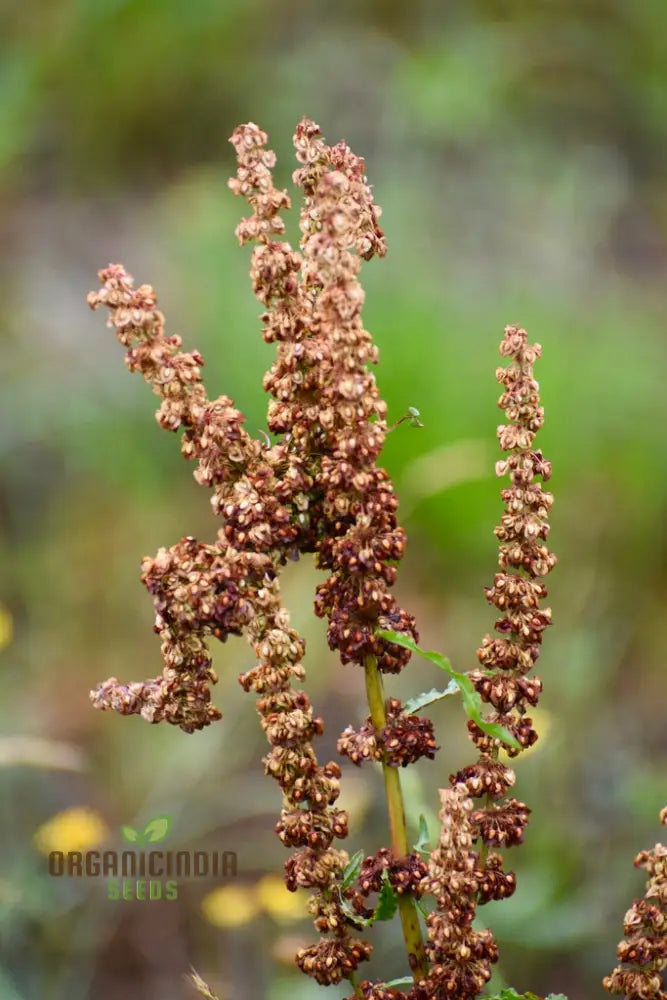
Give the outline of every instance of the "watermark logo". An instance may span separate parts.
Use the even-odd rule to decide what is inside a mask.
[[[48,855],[48,874],[53,877],[105,879],[108,900],[140,900],[144,901],[173,900],[178,898],[179,880],[205,878],[223,879],[236,876],[238,872],[237,857],[235,851],[198,851],[154,849],[153,845],[160,844],[168,837],[172,824],[171,816],[161,815],[151,819],[141,830],[128,825],[120,827],[122,838],[133,849],[113,850],[51,850]]]
[[[162,815],[150,820],[141,831],[136,829],[131,826],[121,826],[121,833],[124,840],[135,845],[139,848],[144,849],[148,844],[159,842],[166,838],[171,828],[172,821],[170,816],[166,815]]]

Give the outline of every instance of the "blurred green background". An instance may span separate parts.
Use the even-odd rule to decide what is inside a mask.
[[[416,405],[426,426],[392,432],[383,458],[399,489],[410,544],[396,593],[419,620],[423,645],[445,651],[459,670],[474,666],[474,650],[494,619],[482,592],[494,574],[499,482],[494,478],[498,345],[504,324],[519,321],[544,348],[539,372],[547,418],[539,443],[554,465],[551,545],[561,560],[548,585],[554,620],[538,668],[546,686],[538,715],[545,738],[517,764],[517,795],[534,809],[526,844],[508,857],[518,874],[517,895],[480,911],[501,942],[498,982],[582,1000],[602,993],[598,979],[611,969],[625,911],[644,884],[631,860],[659,836],[657,812],[665,800],[666,510],[664,280],[667,257],[667,7],[662,0],[434,0],[355,2],[167,0],[5,0],[0,13],[3,47],[0,71],[2,434],[0,441],[2,533],[0,767],[0,1000],[185,1000],[196,995],[184,978],[192,963],[224,1000],[315,1000],[328,994],[292,969],[293,950],[314,937],[310,922],[296,919],[267,873],[278,872],[287,854],[272,831],[280,806],[278,787],[261,773],[264,744],[252,702],[235,680],[253,662],[242,639],[215,648],[223,722],[195,735],[91,710],[87,691],[109,675],[138,680],[161,671],[151,603],[138,579],[140,558],[189,534],[212,539],[217,525],[173,438],[158,429],[149,388],[123,370],[122,349],[84,302],[99,267],[116,260],[157,288],[171,329],[204,353],[209,394],[229,393],[247,415],[251,433],[265,425],[261,375],[271,362],[247,275],[249,256],[232,235],[244,207],[225,187],[234,167],[228,137],[236,124],[252,119],[266,129],[279,156],[278,183],[287,184],[294,164],[290,138],[302,114],[316,119],[330,143],[345,138],[366,160],[389,243],[388,257],[364,267],[365,321],[381,348],[379,383],[394,419]],[[120,824],[140,825],[159,813],[173,816],[170,848],[236,850],[240,874],[222,895],[213,883],[183,885],[177,902],[110,902],[96,880],[50,880],[40,846],[49,841],[120,846]],[[318,575],[306,560],[286,572],[285,598],[307,642],[308,689],[327,726],[317,752],[328,760],[341,729],[364,718],[362,675],[335,663],[311,607]],[[433,821],[438,785],[472,758],[460,706],[449,699],[434,709],[441,754],[404,774],[412,829],[422,811]],[[354,819],[349,848],[373,852],[387,839],[380,776],[345,767],[343,799]],[[374,931],[373,978],[405,975],[396,930]],[[405,698],[440,682],[430,664],[414,662],[387,690]]]

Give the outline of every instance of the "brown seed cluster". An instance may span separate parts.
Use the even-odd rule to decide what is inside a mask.
[[[472,822],[473,803],[464,784],[454,784],[451,788],[440,790],[441,809],[439,815],[441,826],[439,841],[429,858],[428,872],[422,882],[422,891],[435,897],[437,907],[426,919],[428,934],[427,950],[433,964],[427,978],[416,984],[409,993],[410,1000],[471,1000],[478,995],[491,976],[490,965],[498,960],[498,948],[489,930],[475,931],[472,926],[475,916],[480,874],[477,870],[477,853],[471,849],[476,831]]]
[[[150,681],[122,684],[112,677],[90,694],[95,707],[140,715],[152,723],[166,720],[190,732],[220,718],[220,712],[210,704],[210,684],[216,682],[205,638],[212,635],[224,641],[228,634],[238,634],[256,612],[254,594],[261,605],[263,577],[271,571],[272,561],[239,539],[241,551],[236,551],[222,534],[214,546],[201,545],[188,537],[170,549],[161,549],[156,558],[142,561],[142,580],[153,595],[157,611],[155,628],[162,640],[163,676]],[[198,352],[181,352],[181,338],[165,335],[163,314],[157,309],[157,296],[148,284],[135,289],[132,277],[119,265],[110,265],[99,273],[102,287],[87,297],[92,309],[105,305],[109,311],[108,325],[114,328],[119,341],[127,348],[126,362],[130,371],[139,371],[162,401],[156,415],[161,426],[169,430],[184,429],[182,449],[186,458],[199,462],[194,477],[202,484],[215,487],[214,506],[224,503],[243,504],[250,489],[253,472],[260,481],[273,477],[270,468],[261,461],[261,445],[245,433],[242,415],[226,396],[209,402],[201,377],[202,358]]]
[[[422,894],[421,880],[427,875],[427,866],[421,859],[419,853],[413,852],[405,858],[395,858],[388,848],[382,848],[374,855],[366,858],[361,866],[358,882],[359,890],[362,896],[367,897],[372,893],[379,893],[382,889],[384,873],[386,872],[389,883],[398,895],[411,893],[418,897]]]
[[[384,236],[377,222],[380,214],[364,175],[364,162],[343,143],[328,148],[321,138],[318,127],[305,119],[296,131],[295,144],[302,167],[293,178],[304,189],[305,199],[301,219],[304,291],[311,304],[309,332],[326,364],[326,379],[317,386],[318,411],[312,429],[314,489],[322,519],[313,541],[319,567],[330,572],[329,578],[317,591],[315,613],[329,620],[329,646],[338,651],[342,661],[363,664],[366,657],[375,655],[380,671],[399,672],[409,658],[409,652],[374,635],[379,624],[416,637],[414,619],[397,604],[390,591],[396,576],[395,562],[402,557],[406,539],[396,520],[397,499],[387,472],[376,465],[386,434],[386,406],[379,396],[374,376],[367,366],[377,362],[377,350],[360,317],[365,295],[357,277],[362,260],[386,253]]]
[[[215,543],[207,546],[190,537],[142,562],[142,579],[153,598],[156,611],[155,629],[162,640],[163,676],[153,681],[123,685],[112,677],[91,694],[95,706],[141,716],[152,722],[167,720],[190,732],[220,717],[220,712],[210,704],[210,685],[216,681],[206,640],[211,636],[225,642],[228,635],[246,634],[259,662],[240,679],[243,687],[258,694],[257,707],[271,748],[265,759],[265,770],[281,784],[284,804],[276,831],[285,845],[296,849],[286,868],[289,888],[309,887],[328,901],[349,857],[331,847],[333,840],[347,837],[347,814],[333,806],[339,794],[340,769],[333,761],[320,767],[310,741],[322,731],[321,719],[314,717],[307,694],[291,686],[303,680],[304,642],[292,628],[280,598],[278,572],[299,533],[290,523],[291,511],[281,502],[278,478],[272,464],[272,455],[243,431],[243,418],[226,397],[209,404],[199,374],[202,358],[176,353],[180,343],[164,336],[164,319],[157,311],[155,294],[144,286],[135,292],[131,278],[116,264],[100,272],[104,287],[89,297],[92,305],[106,304],[120,340],[129,348],[130,369],[141,371],[159,395],[167,395],[158,415],[161,424],[173,430],[183,427],[183,455],[198,460],[197,481],[214,489],[213,507],[225,520]],[[349,955],[340,966],[341,974],[353,967],[364,949],[349,937],[349,926],[339,908],[338,918],[331,917],[336,934],[336,954]],[[331,954],[325,956],[330,975]]]
[[[329,540],[331,530],[326,511],[327,494],[322,484],[324,466],[341,437],[341,412],[362,400],[364,424],[382,408],[377,396],[367,395],[365,362],[374,359],[374,348],[368,334],[360,328],[365,340],[349,384],[337,386],[344,374],[337,359],[343,312],[358,313],[364,296],[356,282],[356,305],[345,293],[345,275],[336,263],[336,255],[345,256],[351,278],[359,269],[358,252],[369,256],[382,247],[368,188],[356,177],[345,175],[346,157],[357,166],[358,162],[343,145],[334,152],[319,139],[319,128],[306,120],[298,126],[294,141],[301,166],[293,177],[306,193],[301,219],[302,253],[295,253],[287,243],[271,240],[271,234],[283,232],[276,213],[288,203],[286,194],[274,191],[271,173],[274,155],[266,150],[266,135],[251,124],[236,130],[232,138],[240,168],[229,186],[248,200],[255,214],[236,231],[242,243],[254,237],[260,244],[253,252],[251,271],[255,293],[266,308],[263,318],[265,340],[277,343],[277,358],[263,385],[272,397],[267,418],[270,430],[282,437],[270,450],[269,459],[276,474],[276,495],[290,512],[289,524],[298,532],[291,545],[296,552],[316,552],[324,539]],[[332,837],[347,835],[347,817],[328,804],[326,813],[286,807],[276,830],[285,844],[300,848],[287,865],[287,887],[306,885],[319,889],[310,902],[317,930],[334,936],[298,953],[297,961],[302,970],[323,984],[349,977],[370,953],[370,945],[349,937],[349,925],[337,896],[330,890],[331,878],[321,881]],[[266,769],[277,774],[287,750],[290,777],[295,759],[292,745],[270,753]],[[337,297],[338,310],[332,318],[330,301]],[[354,525],[356,512],[350,512],[346,525]],[[324,259],[331,272],[328,278],[322,273]],[[296,793],[300,797],[302,780],[296,779]],[[297,761],[302,775],[306,760]],[[338,246],[331,231],[338,233]]]
[[[301,253],[270,237],[284,230],[277,212],[290,203],[285,192],[274,191],[271,171],[276,159],[266,148],[266,135],[254,125],[241,126],[232,137],[240,167],[230,187],[251,202],[255,214],[236,229],[241,242],[259,240],[250,265],[255,293],[266,308],[263,317],[265,341],[277,344],[277,357],[263,384],[270,396],[268,428],[281,438],[268,454],[277,479],[277,498],[291,511],[290,524],[298,531],[293,550],[317,553],[317,564],[332,575],[317,591],[315,613],[329,620],[328,641],[345,662],[363,663],[366,656],[376,655],[381,671],[398,672],[409,659],[409,652],[374,635],[378,624],[417,637],[413,617],[399,607],[390,592],[405,545],[405,534],[396,522],[397,501],[387,472],[375,465],[386,435],[386,409],[368,366],[377,362],[377,350],[360,317],[365,294],[357,278],[362,260],[386,253],[384,236],[377,222],[380,214],[364,175],[364,162],[343,143],[328,147],[315,123],[305,119],[298,125],[294,140],[299,167],[292,177],[305,194],[300,219]]]
[[[626,914],[624,920],[624,938],[617,948],[617,957],[623,965],[616,968],[603,982],[603,986],[609,993],[623,996],[630,1000],[667,1000],[667,985],[664,980],[664,971],[667,967],[667,847],[658,842],[652,850],[641,851],[634,861],[635,867],[646,869],[648,876],[645,893],[641,900],[636,900]],[[660,813],[661,823],[667,825],[667,806]]]
[[[310,976],[322,985],[330,985],[338,983],[344,978],[349,979],[361,962],[369,959],[372,950],[370,945],[363,940],[350,938],[343,942],[337,938],[333,939],[324,939],[314,945],[299,951],[297,955],[297,963],[304,973]]]
[[[268,426],[276,440],[256,441],[246,433],[243,416],[226,395],[209,401],[201,378],[202,357],[197,351],[183,352],[180,337],[168,336],[153,288],[135,283],[120,264],[100,271],[101,289],[88,295],[91,308],[106,307],[131,371],[139,371],[161,400],[156,419],[164,429],[182,432],[182,455],[195,463],[195,480],[212,490],[211,505],[223,524],[211,545],[188,537],[142,562],[142,581],[153,598],[164,666],[160,678],[124,684],[112,677],[90,694],[96,707],[175,724],[190,733],[221,717],[209,691],[216,680],[207,641],[244,634],[253,648],[257,663],[238,679],[245,691],[253,691],[268,745],[264,768],[280,785],[284,800],[275,833],[292,853],[284,868],[287,888],[311,890],[309,908],[321,940],[297,953],[298,966],[322,985],[352,978],[372,946],[353,935],[354,925],[343,908],[344,897],[360,916],[371,916],[367,896],[380,891],[386,878],[399,896],[433,894],[437,909],[427,917],[431,971],[409,991],[408,1000],[466,1000],[479,994],[498,953],[490,933],[472,930],[476,904],[512,895],[515,881],[494,849],[521,843],[530,810],[508,794],[515,774],[497,759],[501,743],[469,724],[480,760],[451,777],[452,788],[441,792],[442,833],[427,868],[416,853],[400,858],[385,848],[364,861],[357,886],[339,892],[348,854],[333,845],[348,835],[348,815],[336,806],[341,770],[336,763],[319,764],[311,743],[324,729],[303,689],[305,647],[282,604],[278,577],[288,559],[310,552],[329,577],[316,591],[315,612],[328,620],[328,642],[342,660],[397,674],[409,660],[409,651],[377,636],[378,626],[418,638],[413,617],[398,605],[391,592],[406,541],[397,521],[397,499],[387,472],[376,464],[386,436],[386,410],[369,367],[377,362],[377,350],[360,317],[364,296],[358,277],[362,259],[385,254],[385,241],[362,161],[343,143],[328,147],[315,124],[304,118],[293,137],[299,166],[292,177],[303,192],[300,252],[281,239],[289,196],[273,184],[274,157],[264,132],[249,122],[231,136],[239,167],[229,186],[250,205],[251,213],[235,230],[240,243],[255,242],[250,269],[254,291],[263,306],[263,339],[276,345],[276,360],[263,382],[269,396]],[[498,371],[508,423],[498,429],[501,446],[511,454],[497,468],[510,474],[511,488],[502,491],[506,509],[499,527],[500,569],[486,597],[500,611],[496,637],[487,636],[477,654],[482,668],[470,677],[500,723],[526,748],[537,738],[526,710],[540,697],[540,680],[526,676],[536,661],[550,611],[539,606],[547,591],[539,581],[556,561],[545,545],[551,496],[533,479],[550,477],[550,467],[532,441],[544,418],[531,368],[541,349],[528,345],[525,331],[508,326],[500,351],[512,364]],[[437,751],[431,720],[404,712],[401,701],[389,699],[376,729],[369,717],[359,731],[345,729],[337,750],[357,764],[369,759],[397,769]],[[366,980],[354,992],[368,1000],[400,1000],[406,993]],[[475,810],[473,797],[486,801]]]
[[[541,346],[528,344],[526,331],[515,326],[507,326],[500,347],[500,355],[510,359],[510,364],[495,373],[505,389],[498,402],[508,422],[498,428],[498,438],[502,449],[511,453],[495,465],[498,476],[508,473],[512,484],[500,492],[506,509],[495,532],[499,540],[499,572],[486,592],[487,599],[502,615],[495,623],[496,637],[486,636],[477,652],[482,669],[470,675],[483,700],[494,708],[493,719],[511,731],[523,748],[531,746],[538,737],[525,711],[537,703],[542,687],[540,679],[526,676],[538,659],[544,630],[551,622],[551,610],[539,606],[548,593],[540,579],[550,572],[557,560],[545,545],[549,530],[548,517],[553,498],[537,479],[549,480],[552,466],[533,445],[536,432],[543,425],[544,413],[539,400],[539,386],[533,375],[533,364],[541,355]],[[482,732],[473,728],[472,737],[483,755],[496,748]],[[513,756],[520,751],[510,748],[508,752]]]
[[[279,239],[285,228],[279,212],[290,205],[289,197],[273,185],[274,154],[266,148],[266,135],[253,123],[237,128],[232,137],[239,167],[229,186],[249,203],[253,212],[236,227],[240,243],[255,241],[250,273],[256,294],[264,306],[264,339],[276,344],[277,358],[263,383],[270,396],[268,427],[278,440],[264,443],[248,437],[242,415],[227,396],[209,401],[201,377],[202,355],[183,352],[181,339],[165,334],[164,319],[151,286],[136,287],[120,264],[100,271],[102,287],[88,296],[91,307],[106,306],[131,371],[139,371],[162,400],[156,417],[163,428],[181,432],[183,456],[196,462],[195,479],[212,490],[212,507],[224,522],[213,545],[187,538],[142,563],[142,579],[154,600],[164,663],[161,678],[123,685],[113,677],[91,693],[95,706],[176,724],[189,733],[221,716],[210,702],[210,687],[215,681],[207,640],[245,633],[256,653],[258,664],[240,678],[242,686],[258,696],[257,706],[270,746],[264,765],[283,790],[284,804],[276,830],[283,843],[296,850],[285,868],[287,885],[315,889],[311,902],[317,928],[333,937],[298,955],[300,967],[323,983],[349,976],[371,948],[351,938],[335,887],[348,858],[331,843],[347,835],[347,815],[335,807],[340,773],[335,763],[319,766],[310,741],[323,730],[305,693],[292,686],[303,679],[304,646],[281,603],[278,579],[282,564],[299,553],[312,551],[331,577],[318,591],[315,610],[329,619],[329,641],[345,663],[376,655],[380,669],[395,673],[406,663],[410,653],[375,636],[378,624],[416,636],[413,618],[401,609],[390,593],[406,540],[396,521],[396,498],[388,475],[375,464],[384,441],[386,409],[368,367],[377,361],[377,351],[360,318],[364,295],[357,277],[362,260],[386,252],[363,162],[344,145],[326,146],[315,123],[303,120],[294,136],[299,167],[293,178],[304,194],[301,253]],[[395,711],[378,737],[385,759],[397,767],[435,750],[430,723]]]
[[[536,705],[542,689],[540,678],[528,676],[539,655],[543,631],[551,621],[551,611],[539,606],[548,591],[538,578],[547,574],[557,561],[545,544],[549,529],[548,515],[553,499],[536,479],[548,480],[552,467],[533,446],[535,435],[545,416],[539,400],[539,387],[533,375],[533,364],[541,353],[540,345],[528,345],[526,330],[508,325],[499,349],[502,356],[510,359],[510,364],[495,373],[504,390],[498,402],[508,422],[497,429],[501,447],[511,454],[495,466],[499,476],[509,472],[511,486],[500,491],[506,509],[495,532],[499,540],[499,572],[486,592],[487,599],[501,614],[495,625],[497,636],[486,636],[476,654],[483,668],[469,674],[482,700],[493,708],[488,720],[500,723],[512,733],[522,748],[531,747],[538,738],[528,711]],[[506,794],[515,782],[514,772],[497,758],[501,744],[470,721],[467,726],[479,752],[479,760],[449,778],[453,786],[464,785],[469,796],[484,802],[469,815],[475,837],[485,846],[480,855],[479,902],[508,897],[515,889],[515,874],[503,872],[499,854],[487,854],[487,849],[505,848],[522,843],[530,812],[526,804]],[[515,756],[520,750],[505,746],[510,756]]]
[[[386,713],[387,725],[378,732],[369,716],[359,731],[350,726],[341,735],[337,744],[338,753],[347,757],[357,766],[368,760],[382,761],[392,767],[405,766],[424,757],[433,759],[438,748],[435,739],[432,720],[412,714],[404,714],[402,703],[397,699],[391,698],[386,701]]]
[[[347,1000],[359,1000],[360,996],[364,1000],[405,1000],[406,994],[398,989],[387,986],[382,983],[376,983],[366,980],[359,984],[359,992],[353,996],[344,999]]]

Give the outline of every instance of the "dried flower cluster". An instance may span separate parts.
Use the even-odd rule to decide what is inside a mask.
[[[266,148],[266,135],[252,123],[237,129],[232,137],[239,168],[229,186],[250,203],[253,213],[236,228],[240,242],[257,241],[250,270],[255,292],[264,305],[264,339],[277,344],[277,360],[264,380],[271,397],[267,422],[279,441],[269,446],[248,437],[242,415],[227,397],[209,401],[200,376],[203,360],[198,352],[182,353],[180,337],[167,336],[153,289],[135,286],[120,264],[100,271],[102,289],[89,295],[90,307],[106,306],[131,371],[139,371],[163,400],[156,418],[165,429],[183,431],[182,453],[198,463],[195,479],[213,490],[212,507],[225,521],[213,545],[187,538],[142,563],[142,579],[154,600],[164,663],[161,678],[125,685],[112,677],[91,693],[95,706],[170,722],[191,733],[221,716],[210,702],[210,685],[216,681],[206,640],[246,633],[259,663],[239,679],[258,696],[257,707],[271,748],[264,767],[281,785],[285,801],[276,833],[294,852],[286,866],[287,886],[313,888],[311,907],[318,931],[332,935],[297,956],[302,969],[324,984],[349,976],[370,953],[370,946],[352,937],[335,886],[349,857],[331,847],[333,839],[347,836],[347,815],[333,806],[340,790],[337,764],[318,765],[310,740],[323,730],[305,693],[291,686],[303,679],[304,645],[281,604],[278,582],[280,567],[294,554],[312,551],[331,577],[318,591],[316,610],[329,618],[329,642],[345,662],[377,655],[380,670],[398,671],[410,656],[405,650],[375,636],[379,622],[416,635],[413,619],[399,608],[389,592],[405,542],[395,518],[396,498],[386,473],[374,465],[386,435],[385,408],[367,366],[378,354],[359,317],[364,295],[356,276],[361,260],[386,250],[362,163],[344,144],[328,148],[314,123],[303,120],[294,139],[300,167],[293,176],[306,195],[301,217],[302,254],[275,238],[285,230],[279,211],[290,206],[288,195],[273,186],[274,154]],[[381,735],[382,755],[396,765],[435,751],[431,724],[414,716],[401,717],[397,701]]]
[[[431,719],[404,713],[402,704],[398,699],[389,698],[386,705],[386,717],[387,725],[378,732],[369,715],[361,729],[357,730],[350,726],[341,735],[337,744],[338,753],[347,757],[358,767],[366,760],[384,761],[394,767],[404,767],[424,757],[434,759],[437,748]]]
[[[162,428],[182,432],[182,455],[196,464],[196,482],[212,490],[211,504],[223,523],[213,544],[188,537],[142,562],[142,580],[153,599],[164,664],[161,677],[125,685],[112,677],[90,694],[96,707],[178,725],[187,733],[204,727],[222,715],[211,703],[210,688],[216,681],[207,641],[245,634],[257,663],[238,680],[254,696],[269,747],[264,768],[280,785],[284,802],[275,832],[292,853],[285,866],[287,888],[311,890],[309,908],[321,940],[296,954],[298,967],[324,986],[350,979],[357,1000],[471,1000],[483,989],[498,951],[492,936],[472,929],[476,905],[513,894],[515,882],[493,849],[521,843],[530,810],[507,793],[514,783],[513,771],[497,759],[501,742],[469,723],[479,760],[450,777],[451,789],[441,791],[442,834],[427,866],[408,845],[398,770],[438,751],[431,720],[406,712],[400,700],[384,698],[381,674],[398,673],[411,657],[408,649],[377,634],[380,628],[417,640],[415,621],[391,594],[406,538],[396,519],[397,499],[388,473],[376,464],[387,433],[386,410],[370,368],[378,353],[360,318],[364,295],[358,276],[362,261],[385,253],[385,241],[362,161],[343,143],[328,147],[315,124],[304,118],[293,137],[299,166],[292,177],[303,193],[300,251],[281,239],[289,196],[272,182],[275,159],[264,132],[252,123],[237,128],[231,138],[239,168],[229,187],[249,204],[252,213],[235,230],[241,244],[254,242],[250,271],[255,294],[262,304],[263,339],[276,345],[276,360],[264,379],[273,442],[250,438],[241,413],[226,395],[209,401],[201,377],[202,358],[197,351],[183,352],[180,337],[169,336],[152,287],[135,285],[120,264],[100,271],[101,289],[88,295],[91,308],[106,307],[131,371],[139,371],[162,401],[156,416]],[[539,606],[547,591],[539,581],[556,563],[545,544],[551,499],[534,477],[549,478],[550,466],[532,446],[543,416],[532,368],[541,348],[528,345],[525,330],[508,326],[500,351],[512,364],[498,371],[508,423],[499,429],[500,444],[510,457],[497,465],[499,474],[510,473],[511,487],[502,491],[506,508],[499,528],[500,570],[486,596],[503,615],[477,652],[482,668],[469,675],[481,697],[493,710],[490,720],[504,725],[525,748],[538,738],[525,711],[540,697],[540,680],[528,677],[551,614]],[[332,844],[348,836],[348,814],[336,807],[341,773],[338,763],[319,764],[312,743],[324,729],[303,689],[305,643],[292,627],[280,596],[279,576],[287,560],[314,552],[317,566],[329,575],[316,591],[315,613],[328,620],[328,642],[343,662],[363,666],[370,714],[359,730],[349,726],[338,739],[338,752],[357,765],[370,760],[382,764],[393,843],[365,859],[354,884],[342,886],[349,855]],[[396,895],[414,984],[408,995],[381,982],[356,982],[357,968],[371,956],[371,945],[357,936],[356,925],[374,914],[368,899],[388,885]],[[436,908],[427,918],[428,941],[424,949],[414,899],[433,896]]]
[[[548,480],[552,467],[533,446],[534,436],[543,423],[544,413],[539,400],[539,386],[533,375],[533,364],[542,352],[540,346],[528,344],[526,331],[515,326],[507,326],[500,347],[501,356],[512,359],[508,367],[497,369],[496,376],[505,388],[498,402],[509,421],[497,429],[501,448],[511,454],[495,466],[498,475],[510,474],[511,486],[500,491],[506,510],[495,532],[500,541],[499,567],[492,587],[486,589],[487,600],[502,614],[494,626],[500,636],[486,636],[476,654],[482,667],[469,675],[482,700],[493,708],[489,721],[501,723],[515,738],[523,749],[532,746],[538,737],[526,710],[537,703],[542,687],[540,678],[527,676],[539,656],[543,632],[551,620],[550,610],[539,607],[547,589],[538,579],[551,571],[557,560],[544,543],[549,532],[548,515],[553,498],[536,479]],[[486,850],[510,847],[522,842],[530,811],[524,803],[506,795],[515,782],[514,772],[497,758],[502,741],[493,739],[471,721],[467,724],[480,759],[449,778],[453,786],[464,785],[470,798],[485,800],[470,816],[475,838],[484,844],[480,857],[483,870],[479,874],[479,902],[504,898],[514,893],[514,873],[503,873],[501,856]],[[507,745],[509,756],[514,756],[520,751]]]
[[[624,938],[617,948],[617,959],[627,967],[619,966],[602,983],[609,993],[623,996],[630,1000],[667,1000],[667,988],[662,973],[667,967],[667,847],[658,842],[652,850],[641,851],[635,859],[635,867],[646,869],[648,876],[645,893],[641,900],[636,900],[626,914],[624,920]],[[660,822],[667,826],[667,806],[660,813]]]
[[[430,857],[427,874],[422,883],[422,890],[434,896],[437,909],[426,917],[429,941],[427,949],[433,965],[426,980],[420,982],[409,993],[410,1000],[467,1000],[478,995],[491,976],[490,965],[498,960],[498,949],[490,931],[475,931],[472,926],[476,911],[475,901],[478,889],[477,854],[471,849],[475,830],[471,817],[473,805],[464,784],[454,784],[452,788],[440,790],[441,809],[439,816],[441,827],[439,842]]]
[[[385,409],[367,365],[377,360],[377,352],[360,319],[363,291],[356,278],[361,260],[385,252],[383,235],[377,224],[379,213],[364,177],[364,163],[343,144],[327,147],[314,123],[305,120],[296,128],[295,145],[300,166],[292,177],[305,193],[300,220],[301,254],[294,253],[288,243],[270,241],[261,234],[282,232],[275,213],[288,202],[284,193],[275,193],[270,172],[274,160],[263,148],[267,137],[252,125],[237,129],[232,138],[240,166],[231,188],[248,199],[256,213],[236,230],[240,240],[259,239],[250,268],[255,292],[267,309],[263,316],[265,341],[277,343],[277,358],[263,385],[272,397],[268,414],[269,429],[282,437],[270,453],[282,501],[291,508],[291,523],[298,528],[294,551],[317,553],[318,566],[331,570],[330,578],[317,592],[316,613],[329,616],[329,645],[338,650],[343,663],[378,654],[381,668],[396,669],[408,659],[404,650],[374,636],[382,614],[414,633],[413,620],[398,608],[388,591],[395,578],[395,568],[387,563],[401,556],[405,540],[395,521],[396,500],[386,473],[374,465],[385,437]],[[300,967],[323,984],[349,976],[371,952],[366,943],[355,939],[351,949],[343,943],[349,927],[336,892],[324,886],[310,906],[318,930],[334,934],[296,956]],[[307,854],[288,862],[288,887],[304,884],[295,866],[311,857]]]

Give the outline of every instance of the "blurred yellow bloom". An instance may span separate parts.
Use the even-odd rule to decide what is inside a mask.
[[[243,886],[225,886],[215,889],[204,897],[201,905],[204,916],[212,925],[220,927],[231,927],[240,926],[249,922],[255,917],[260,909],[260,905],[254,887],[247,884]]]
[[[13,636],[13,619],[9,611],[4,605],[0,605],[0,651],[11,643]]]
[[[553,720],[552,714],[548,711],[539,707],[531,707],[529,714],[533,721],[533,726],[539,735],[539,739],[533,746],[523,750],[517,758],[510,759],[504,750],[500,750],[500,759],[508,763],[512,768],[519,761],[530,754],[541,748],[548,739]]]
[[[109,830],[101,816],[89,807],[75,807],[59,813],[52,817],[38,828],[33,839],[38,850],[47,855],[53,851],[84,851],[95,847],[107,838]]]
[[[298,920],[308,916],[307,903],[307,895],[302,892],[293,893],[288,890],[282,878],[278,875],[266,874],[259,882],[256,889],[258,901],[262,909],[271,916],[279,920]]]
[[[300,920],[308,916],[306,895],[302,893],[291,893],[286,887],[282,878],[278,875],[266,874],[254,886],[250,884],[219,887],[208,894],[202,901],[202,910],[206,919],[215,926],[222,927],[240,926],[249,922],[262,912],[281,922]]]

